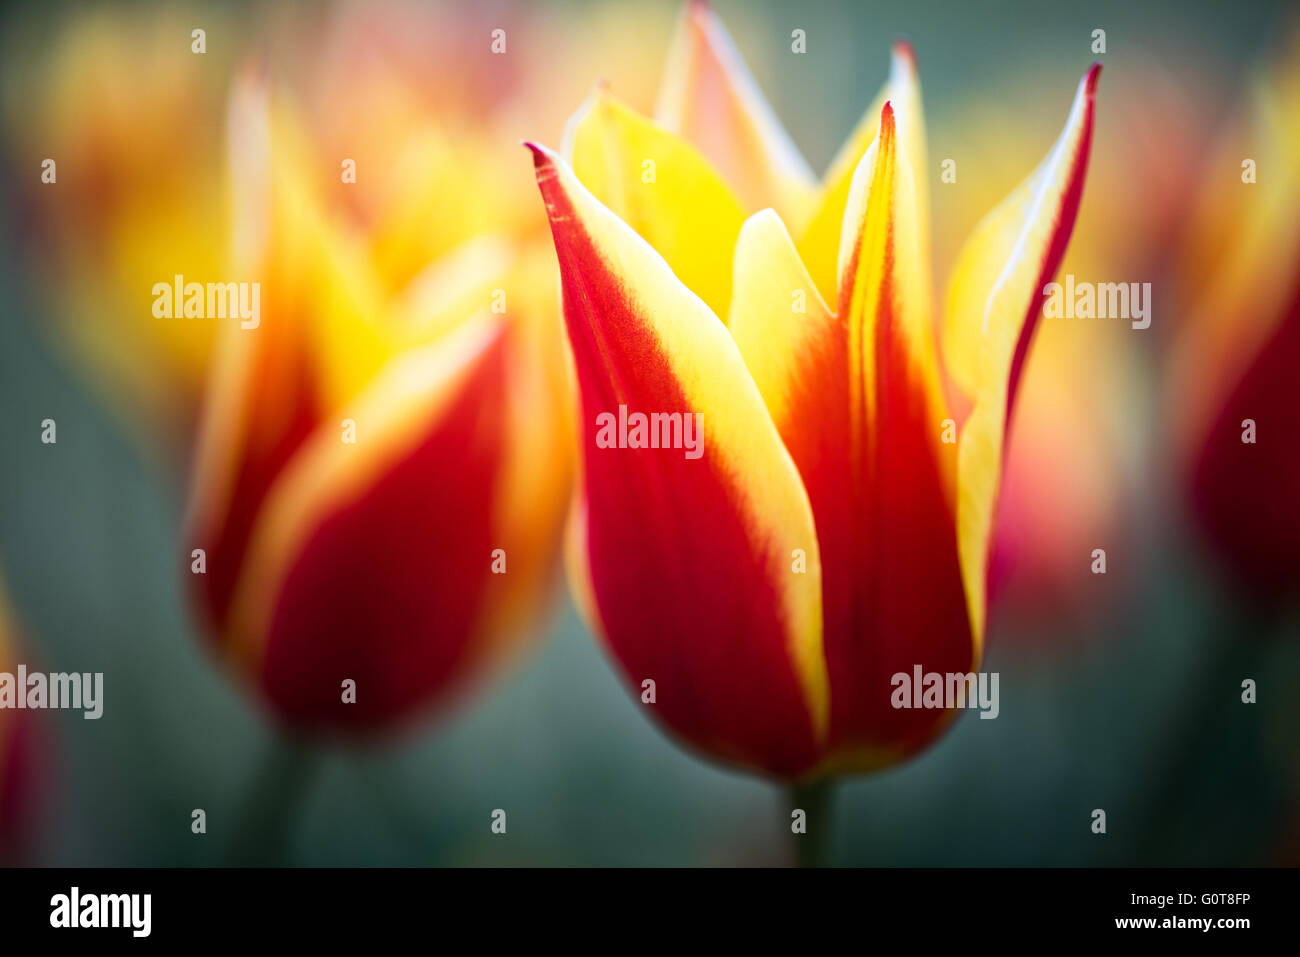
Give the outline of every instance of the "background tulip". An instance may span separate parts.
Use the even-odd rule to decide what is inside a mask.
[[[305,142],[287,110],[271,106],[262,80],[243,77],[232,98],[230,126],[236,217],[232,275],[255,277],[262,290],[261,320],[255,329],[228,322],[210,380],[195,465],[186,553],[200,607],[219,649],[257,685],[278,715],[293,725],[354,729],[389,724],[458,688],[466,674],[478,671],[535,615],[545,593],[568,490],[564,371],[553,307],[536,294],[527,247],[478,238],[394,289],[372,266],[364,244],[338,232],[321,208]]]
[[[0,709],[0,865],[31,864],[39,842],[39,825],[42,819],[38,809],[44,796],[44,767],[49,763],[42,760],[40,753],[43,743],[38,712]],[[17,636],[5,593],[0,587],[0,672],[14,675],[21,660]]]
[[[125,427],[168,460],[181,461],[190,439],[215,327],[205,322],[157,323],[149,312],[148,289],[173,271],[195,276],[213,276],[225,255],[220,241],[226,206],[221,174],[221,115],[231,60],[229,44],[215,41],[209,54],[193,55],[189,37],[199,19],[216,39],[228,24],[223,11],[170,4],[165,10],[130,12],[102,8],[81,14],[52,36],[45,24],[30,21],[17,25],[11,54],[5,61],[6,175],[34,281],[56,305],[44,330],[91,380]],[[43,163],[53,161],[54,183],[42,182]]]
[[[634,76],[651,74],[644,46],[629,39],[655,17],[614,7],[571,27],[529,11],[514,11],[506,22],[514,42],[505,57],[482,53],[497,22],[495,11],[459,3],[328,3],[302,11],[278,4],[238,15],[211,3],[103,9],[49,21],[18,18],[4,67],[6,180],[34,289],[51,302],[52,317],[40,327],[140,443],[176,476],[184,476],[218,328],[211,322],[157,322],[147,308],[153,283],[173,275],[215,276],[228,261],[231,218],[224,117],[234,69],[246,60],[272,62],[312,145],[307,154],[312,175],[338,181],[341,159],[352,159],[360,172],[348,190],[328,190],[318,199],[343,232],[362,234],[379,281],[396,290],[474,236],[546,239],[529,182],[510,165],[522,122],[557,135],[573,100],[595,75],[617,64]],[[628,80],[623,93],[648,106],[653,84],[647,79],[643,90]],[[39,179],[45,159],[56,159],[57,190]],[[550,293],[555,280],[544,263],[530,277]],[[192,30],[205,30],[205,52],[193,53]],[[573,47],[559,64],[546,51]]]
[[[891,707],[891,676],[917,665],[943,673],[978,669],[984,637],[985,564],[1002,455],[1003,432],[1045,283],[1058,265],[1077,211],[1091,136],[1095,68],[1084,81],[1058,144],[1031,178],[979,226],[954,269],[944,327],[945,367],[972,404],[958,442],[942,443],[948,410],[931,318],[924,136],[912,49],[899,45],[889,83],[812,199],[791,213],[803,227],[793,235],[776,211],[751,213],[700,151],[600,91],[570,124],[573,169],[555,154],[534,146],[537,176],[555,238],[585,426],[618,407],[648,413],[700,413],[706,453],[698,464],[670,449],[607,449],[587,430],[572,549],[586,612],[633,687],[654,686],[653,713],[689,743],[716,758],[789,778],[880,767],[909,755],[929,741],[951,714]],[[668,75],[667,91],[709,89],[722,114],[721,129],[760,131],[721,156],[757,151],[754,169],[777,170],[787,181],[802,174],[773,155],[789,155],[713,14],[693,4],[679,28],[669,70],[689,64],[690,80]]]
[[[1300,512],[1294,491],[1300,481],[1300,406],[1293,394],[1292,371],[1300,350],[1300,226],[1291,212],[1300,202],[1300,69],[1296,67],[1297,34],[1272,68],[1255,80],[1251,94],[1225,132],[1204,177],[1206,186],[1184,245],[1182,304],[1187,318],[1175,342],[1170,374],[1173,423],[1190,506],[1209,545],[1236,586],[1273,613],[1300,597]]]

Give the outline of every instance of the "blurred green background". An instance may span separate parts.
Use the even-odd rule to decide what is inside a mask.
[[[1103,579],[1078,562],[1086,612],[1046,618],[995,605],[986,670],[1001,673],[1001,715],[993,722],[966,715],[935,746],[903,767],[845,782],[837,795],[833,863],[899,865],[1236,864],[1295,863],[1300,856],[1300,642],[1295,618],[1252,613],[1218,578],[1186,523],[1159,450],[1160,412],[1096,367],[1094,398],[1130,424],[1139,463],[1129,491],[1129,543]],[[195,633],[175,575],[182,491],[44,331],[50,307],[29,278],[30,251],[6,198],[0,290],[0,563],[32,668],[104,672],[106,704],[101,721],[51,711],[43,723],[49,774],[35,861],[50,864],[207,864],[224,862],[259,768],[277,744],[253,701],[216,669]],[[376,748],[323,746],[317,771],[287,817],[284,862],[307,865],[721,865],[784,864],[790,860],[787,798],[773,784],[702,763],[649,724],[561,593],[536,650],[441,719]],[[972,97],[1003,111],[1045,116],[1035,150],[1005,174],[1011,183],[1028,171],[1056,134],[1074,84],[1092,59],[1103,61],[1097,149],[1123,160],[1126,147],[1107,118],[1140,67],[1156,63],[1198,81],[1207,129],[1227,110],[1285,25],[1286,3],[733,3],[716,5],[796,143],[821,170],[885,75],[891,38],[910,36],[921,61],[932,159],[948,155]],[[4,14],[38,36],[55,33],[84,7],[58,4],[34,12],[11,7]],[[642,42],[661,50],[677,5],[666,2]],[[591,16],[591,4],[553,4],[544,11],[560,22]],[[1155,363],[1159,335],[1131,341],[1139,366]],[[809,55],[785,57],[793,27],[809,31]],[[1087,47],[1093,27],[1107,29],[1109,52],[1095,59]],[[40,445],[39,422],[48,416],[58,422],[58,444]],[[1259,682],[1259,704],[1240,704],[1240,683],[1247,676]],[[508,811],[508,836],[494,836],[488,826],[494,808]],[[190,833],[193,808],[207,810],[208,834]],[[1107,810],[1108,834],[1089,831],[1093,808]],[[936,230],[944,228],[944,194],[935,190]],[[1092,226],[1121,234],[1133,225],[1120,219]],[[311,20],[322,8],[302,4],[288,14]]]

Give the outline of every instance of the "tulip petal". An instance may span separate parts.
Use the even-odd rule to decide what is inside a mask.
[[[508,340],[482,359],[463,343],[484,338],[483,323],[462,318],[488,301],[469,292],[434,302],[418,286],[392,308],[375,287],[364,250],[350,246],[328,222],[307,171],[307,150],[290,116],[273,110],[261,79],[247,76],[236,86],[231,108],[237,275],[260,281],[262,314],[257,328],[224,327],[207,391],[187,523],[187,546],[207,551],[207,573],[191,577],[211,634],[226,656],[259,675],[275,708],[295,722],[356,727],[392,719],[468,671],[465,655],[489,654],[543,592],[545,536],[555,542],[568,466],[562,453],[533,458],[534,508],[520,521],[520,454],[537,446],[502,449],[504,431],[547,442],[566,431],[562,397],[536,366],[560,347],[543,344],[525,299],[515,295]],[[504,269],[500,250],[480,244],[457,258],[468,287],[478,288]],[[380,617],[390,608],[408,616],[375,641],[405,642],[385,655],[365,657],[358,642],[370,641],[361,613]],[[370,689],[347,714],[339,713],[339,677],[320,683],[355,659],[347,675]],[[369,583],[369,602],[340,590],[338,602],[308,600],[311,586],[332,597],[328,575]],[[531,403],[527,430],[520,410],[503,410],[503,367],[519,382],[512,400]],[[515,575],[490,575],[492,548],[505,547]],[[393,541],[373,542],[373,528],[400,528]],[[341,442],[345,419],[355,422],[357,444]],[[419,389],[404,380],[418,364]],[[552,336],[558,339],[558,317],[551,306]],[[437,570],[437,583],[412,581]]]
[[[1242,161],[1240,143],[1251,142],[1250,154],[1261,174],[1248,189],[1230,175],[1198,199],[1182,274],[1199,279],[1188,291],[1169,368],[1180,459],[1188,472],[1189,498],[1205,537],[1243,592],[1262,604],[1281,605],[1300,594],[1300,514],[1294,490],[1300,487],[1300,402],[1295,401],[1295,361],[1300,352],[1300,146],[1300,32],[1290,36],[1285,55],[1253,84],[1250,110],[1237,125],[1220,134],[1221,144],[1206,168],[1235,170]],[[1248,421],[1255,441],[1242,441]]]
[[[954,498],[955,446],[940,443],[944,408],[929,308],[911,164],[901,146],[893,105],[883,105],[879,138],[869,146],[854,174],[844,216],[838,316],[825,307],[780,221],[770,212],[754,216],[742,230],[738,243],[731,329],[809,491],[822,552],[826,658],[832,693],[830,752],[823,770],[859,770],[889,763],[925,744],[945,719],[942,711],[898,710],[891,705],[891,676],[921,663],[927,670],[966,671],[972,653],[955,537]],[[790,308],[802,292],[806,315]]]
[[[1169,366],[1179,409],[1174,417],[1183,456],[1198,446],[1229,392],[1237,386],[1287,312],[1292,290],[1289,282],[1259,280],[1266,276],[1295,276],[1300,240],[1300,220],[1294,212],[1300,200],[1300,27],[1291,36],[1284,67],[1270,71],[1252,84],[1249,108],[1235,125],[1219,135],[1220,145],[1207,162],[1207,168],[1227,168],[1241,164],[1240,142],[1252,142],[1251,155],[1259,170],[1276,169],[1275,175],[1263,176],[1247,191],[1233,178],[1197,196],[1178,268],[1184,276],[1195,277],[1186,294],[1186,316],[1181,318]]]
[[[450,686],[472,670],[492,557],[492,516],[502,457],[504,362],[502,325],[486,315],[440,342],[394,360],[344,413],[357,424],[357,442],[341,443],[338,423],[327,421],[309,437],[267,493],[245,555],[230,613],[230,648],[237,665],[258,674],[271,707],[296,725],[343,729],[385,724],[405,715],[424,701],[445,696]],[[342,703],[342,682],[356,681],[356,703]]]
[[[562,316],[555,290],[554,252],[548,239],[540,236],[530,247],[518,251],[506,283],[511,293],[503,357],[505,373],[503,457],[492,516],[493,547],[508,557],[508,574],[491,574],[485,588],[481,629],[489,654],[508,653],[518,641],[536,633],[535,621],[556,592],[561,545],[573,487],[574,437],[574,394]]]
[[[580,390],[582,462],[579,549],[597,626],[627,679],[640,695],[646,680],[655,681],[654,713],[685,740],[721,759],[783,775],[799,774],[814,762],[824,733],[828,701],[821,647],[820,558],[812,514],[802,482],[725,327],[636,233],[597,200],[554,153],[533,145],[538,182],[548,210],[561,272],[566,321]],[[623,405],[630,413],[694,413],[702,431],[702,457],[690,459],[682,448],[607,448],[598,441],[598,417]],[[792,571],[796,548],[806,555],[806,573]]]
[[[829,452],[822,462],[799,462],[813,502],[823,551],[827,665],[832,681],[832,751],[827,768],[862,769],[897,760],[927,743],[947,718],[943,711],[900,709],[891,704],[892,677],[921,665],[926,671],[965,672],[973,656],[957,552],[955,524],[955,445],[941,442],[947,411],[941,388],[930,310],[914,169],[903,142],[892,102],[882,108],[878,136],[856,167],[845,208],[839,267],[839,315],[844,318],[839,376],[847,395],[844,410],[820,446]]]
[[[746,214],[726,183],[693,146],[625,106],[602,89],[571,119],[568,135],[574,171],[591,193],[645,239],[667,262],[677,276],[719,316],[726,316],[731,292],[731,259],[737,234]]]
[[[923,114],[914,51],[907,41],[898,41],[893,45],[889,78],[829,166],[808,224],[799,234],[797,249],[823,295],[831,302],[836,300],[842,224],[854,175],[865,152],[878,135],[881,112],[886,101],[891,103],[900,140],[913,170],[917,171],[913,190],[924,268],[929,269],[929,229],[928,166]]]
[[[978,225],[957,260],[949,289],[943,333],[945,366],[953,379],[966,390],[975,403],[961,433],[958,474],[959,488],[958,520],[961,560],[977,649],[983,648],[987,555],[1002,464],[1004,436],[1025,355],[1042,306],[1042,290],[1060,265],[1081,200],[1092,134],[1095,90],[1101,66],[1094,66],[1080,83],[1067,123],[1049,154],[1031,176]]]
[[[195,581],[199,602],[214,634],[224,634],[229,605],[254,520],[273,480],[321,418],[385,361],[388,350],[372,318],[381,312],[368,295],[358,296],[357,268],[347,264],[303,177],[305,150],[291,121],[273,111],[264,79],[253,71],[244,71],[231,94],[230,120],[234,236],[231,265],[234,278],[259,285],[260,317],[253,329],[230,319],[218,334],[200,424],[187,523],[189,543],[206,551],[210,568]]]
[[[841,322],[821,297],[798,254],[784,223],[773,209],[754,214],[741,229],[735,252],[734,289],[728,326],[772,417],[800,469],[815,450],[807,448],[802,456],[793,448],[818,433],[817,424],[832,420],[848,408],[843,361],[845,339]]]
[[[809,214],[816,191],[816,178],[773,112],[722,23],[706,2],[692,0],[683,10],[674,33],[655,114],[657,121],[698,147],[726,179],[749,210],[772,206],[798,230]]]

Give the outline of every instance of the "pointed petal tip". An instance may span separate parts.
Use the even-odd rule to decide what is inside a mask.
[[[550,210],[548,189],[554,188],[552,184],[559,178],[560,173],[557,165],[558,157],[551,149],[532,141],[523,141],[523,145],[530,150],[533,159],[536,181],[544,196],[548,201],[548,214]]]
[[[1102,68],[1101,62],[1095,62],[1090,68],[1082,81],[1082,85],[1086,94],[1090,97],[1094,95]]]
[[[240,66],[237,75],[237,81],[247,86],[252,85],[265,86],[269,83],[271,75],[271,61],[269,52],[264,48],[250,53],[245,57]]]
[[[545,147],[531,140],[521,140],[520,143],[531,152],[535,169],[540,170],[552,164],[553,154]]]
[[[916,57],[914,47],[910,40],[905,37],[899,37],[894,42],[892,48],[893,59],[902,63],[912,70],[916,71]]]

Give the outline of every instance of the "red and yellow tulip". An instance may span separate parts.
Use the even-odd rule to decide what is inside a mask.
[[[653,686],[653,712],[678,736],[713,758],[780,776],[799,778],[889,765],[926,745],[952,714],[891,707],[891,675],[922,665],[927,671],[966,672],[978,667],[984,644],[986,561],[1008,418],[1046,281],[1058,267],[1078,209],[1090,145],[1097,67],[1081,83],[1064,130],[1045,160],[976,230],[956,263],[942,321],[942,363],[931,308],[925,141],[914,59],[907,45],[896,46],[891,78],[820,184],[811,179],[709,9],[692,3],[674,42],[660,116],[683,132],[643,118],[601,89],[571,122],[571,164],[541,145],[531,147],[561,270],[564,313],[580,391],[581,477],[570,531],[571,575],[589,621],[638,693]],[[667,448],[607,448],[598,439],[599,416],[630,413],[699,414],[704,456]],[[960,417],[946,394],[950,378],[970,413]],[[746,175],[734,189],[719,170],[730,167]],[[688,138],[706,128],[720,134],[697,145]],[[714,111],[697,123],[694,103]]]
[[[1207,181],[1190,232],[1181,273],[1190,280],[1183,294],[1184,322],[1171,366],[1171,412],[1191,505],[1205,537],[1237,585],[1268,607],[1300,599],[1300,510],[1295,489],[1300,488],[1300,404],[1295,399],[1294,371],[1300,352],[1300,223],[1295,214],[1300,198],[1300,36],[1292,36],[1287,57],[1255,82],[1247,114],[1227,128],[1207,172]]]
[[[234,66],[251,57],[273,64],[295,97],[302,125],[310,133],[314,172],[337,177],[345,157],[357,164],[356,183],[320,197],[330,215],[367,237],[379,280],[396,289],[474,236],[525,238],[549,245],[529,178],[513,161],[522,125],[558,134],[571,104],[594,76],[616,70],[647,104],[653,96],[648,47],[639,38],[669,28],[663,13],[619,6],[595,9],[579,21],[533,10],[502,11],[465,3],[386,0],[230,10],[213,3],[159,3],[15,16],[6,22],[16,30],[1,66],[6,194],[14,208],[45,331],[141,445],[173,467],[182,464],[190,447],[214,353],[217,325],[203,319],[160,323],[150,310],[150,288],[177,274],[202,280],[220,278],[228,248],[230,198],[222,120]],[[508,54],[491,53],[492,31],[508,26]],[[531,270],[546,293],[554,291],[552,268]],[[57,182],[41,182],[45,159],[56,160]],[[206,29],[206,52],[193,53],[191,34]]]
[[[124,425],[170,458],[188,442],[211,351],[214,326],[202,321],[159,323],[149,311],[151,285],[175,273],[211,277],[221,266],[226,201],[221,174],[220,116],[228,85],[230,53],[225,14],[176,4],[163,10],[86,9],[62,24],[55,36],[11,45],[18,53],[4,64],[6,158],[14,173],[8,186],[23,233],[24,252],[31,254],[32,285],[48,303],[44,327],[98,388]],[[201,24],[213,40],[210,53],[191,53],[191,31]],[[44,162],[53,161],[53,182],[42,182]],[[49,31],[49,23],[26,27]]]
[[[38,760],[37,711],[0,709],[0,864],[11,864],[23,862],[35,843],[33,830],[35,825],[43,775]],[[0,587],[0,672],[15,673],[19,662],[17,637],[4,590]]]
[[[509,235],[472,234],[411,277],[384,253],[418,246],[419,236],[400,243],[381,226],[361,233],[340,228],[321,196],[342,188],[334,158],[318,165],[295,112],[259,78],[248,74],[235,86],[230,119],[235,241],[230,277],[261,282],[261,317],[256,329],[229,323],[223,330],[205,395],[185,541],[187,572],[197,569],[192,550],[203,549],[204,568],[192,577],[205,624],[222,654],[257,687],[276,715],[293,727],[348,730],[387,727],[446,697],[500,654],[537,610],[550,585],[570,486],[569,392],[551,267],[544,245]],[[414,223],[425,239],[447,222]]]

